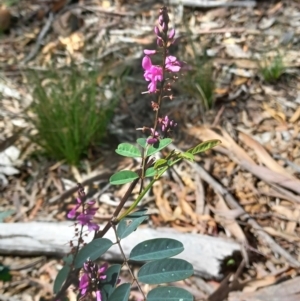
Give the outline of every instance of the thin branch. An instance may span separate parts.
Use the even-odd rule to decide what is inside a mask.
[[[128,261],[120,243],[121,241],[118,236],[117,234],[116,227],[115,225],[112,225],[112,227],[114,231],[117,243],[119,248],[124,261],[124,263],[127,267],[132,277],[134,283],[135,281],[139,290],[143,296],[144,300],[146,300],[146,297],[138,281],[134,275],[134,274],[130,267],[128,263]]]

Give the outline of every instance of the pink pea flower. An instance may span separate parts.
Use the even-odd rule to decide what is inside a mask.
[[[76,205],[73,209],[68,212],[67,217],[71,219],[75,217],[77,211],[81,205],[82,203],[81,199],[79,197],[75,200],[77,200],[77,204]]]
[[[148,90],[151,94],[152,93],[156,92],[157,86],[157,82],[160,81],[160,83],[163,79],[163,72],[161,67],[153,65],[151,60],[149,56],[145,56],[143,59],[142,64],[142,66],[144,70],[144,77],[146,81],[150,81],[149,85],[148,86]]]
[[[88,231],[95,231],[99,230],[99,226],[91,221],[93,219],[94,215],[84,214],[86,213],[82,213],[78,215],[77,220],[82,226],[86,226],[88,227]]]
[[[175,72],[179,72],[181,68],[181,64],[177,59],[175,56],[167,56],[166,59],[165,66],[168,71]]]
[[[79,284],[79,289],[82,296],[86,295],[88,289],[89,283],[89,278],[88,274],[84,273],[81,278]]]

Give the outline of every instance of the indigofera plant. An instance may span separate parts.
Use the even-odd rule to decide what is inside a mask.
[[[188,160],[193,161],[195,155],[211,148],[220,143],[219,139],[204,142],[184,152],[172,151],[162,158],[156,160],[154,155],[172,143],[171,134],[173,128],[178,124],[168,116],[161,116],[161,109],[164,99],[173,99],[172,86],[178,79],[183,64],[174,56],[169,55],[168,49],[174,41],[175,35],[175,29],[169,29],[169,15],[166,7],[161,7],[159,14],[158,23],[154,30],[157,40],[158,50],[144,50],[145,55],[142,61],[145,79],[148,83],[148,90],[145,92],[157,97],[151,104],[154,114],[154,122],[152,127],[143,126],[138,129],[147,134],[148,138],[139,138],[136,145],[122,142],[115,151],[121,156],[141,158],[141,168],[136,172],[129,170],[123,170],[116,173],[110,178],[110,184],[115,185],[131,183],[112,216],[102,230],[92,221],[97,209],[94,201],[87,200],[83,187],[78,183],[78,194],[77,203],[68,214],[68,218],[76,218],[76,241],[71,243],[72,249],[71,253],[65,260],[65,265],[58,274],[54,284],[55,300],[62,300],[68,287],[72,285],[77,289],[80,299],[114,301],[128,300],[130,293],[131,285],[136,284],[144,300],[152,301],[163,300],[171,300],[192,301],[193,297],[191,293],[181,288],[169,286],[156,286],[145,295],[140,284],[160,285],[185,279],[193,274],[193,268],[191,264],[184,260],[172,257],[181,253],[184,249],[182,243],[174,239],[164,238],[146,240],[134,246],[128,258],[125,257],[120,241],[137,229],[139,225],[147,219],[147,210],[135,210],[145,195],[167,170],[182,160]],[[119,283],[119,275],[123,265],[99,265],[96,261],[115,244],[117,244],[123,257],[123,264],[128,268],[132,278],[131,283]],[[130,207],[122,211],[126,202],[137,185],[139,185],[139,194]],[[140,269],[136,276],[132,273],[128,261],[145,263]],[[86,245],[83,238],[86,231],[94,231],[94,238]],[[115,243],[104,236],[111,227],[116,237]],[[153,65],[151,57],[155,55],[161,56],[161,65]]]

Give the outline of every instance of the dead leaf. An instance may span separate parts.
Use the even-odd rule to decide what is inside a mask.
[[[271,170],[265,167],[261,166],[253,165],[246,161],[241,161],[240,163],[242,167],[246,169],[253,174],[259,178],[269,183],[273,183],[289,189],[295,192],[300,194],[300,181],[297,179],[291,178]]]
[[[269,154],[262,145],[250,136],[245,133],[241,132],[239,132],[239,139],[249,147],[254,150],[259,160],[269,168],[274,171],[282,174],[290,178],[294,178],[293,176],[288,173],[286,169],[279,165]]]
[[[291,234],[295,233],[295,231],[300,215],[300,211],[298,208],[296,209],[289,208],[285,206],[279,205],[276,205],[272,206],[272,210],[273,210],[279,214],[284,216],[288,219],[291,220],[287,222],[285,231],[287,232],[285,233]]]
[[[300,117],[300,106],[299,106],[296,111],[295,111],[293,115],[290,119],[291,124],[292,123],[295,123]]]
[[[272,284],[276,283],[277,279],[278,278],[272,275],[268,275],[262,279],[256,279],[249,282],[248,282],[246,286],[244,287],[243,292],[248,293],[257,291],[260,288],[272,285]]]
[[[172,221],[175,219],[173,212],[167,199],[165,199],[162,195],[163,190],[161,182],[157,182],[154,186],[153,184],[153,193],[155,196],[155,200],[156,204],[159,209],[161,216],[165,222]]]
[[[263,18],[259,24],[258,25],[259,28],[264,30],[269,28],[275,23],[276,19],[277,18],[273,18],[273,17],[271,18]]]
[[[84,46],[84,38],[83,34],[79,32],[76,32],[74,33],[68,37],[65,38],[61,37],[59,39],[60,43],[65,46],[70,55],[74,54],[74,52],[81,50]]]
[[[282,112],[278,111],[280,110],[275,110],[271,108],[265,103],[263,103],[263,109],[267,111],[270,115],[272,117],[276,120],[280,122],[284,122],[285,124],[286,119],[286,115]]]
[[[51,55],[58,46],[58,42],[56,41],[52,41],[50,42],[43,47],[42,52],[45,56],[46,55],[50,53]]]
[[[235,221],[235,217],[231,215],[231,211],[226,204],[222,196],[218,194],[218,201],[215,206],[215,212],[214,210],[215,215],[223,227],[230,232],[231,235],[236,238],[239,242],[243,243],[248,244],[247,239],[244,234],[244,233],[239,224]]]
[[[250,54],[243,51],[243,50],[239,45],[235,44],[228,44],[230,45],[226,45],[226,52],[229,57],[238,58],[250,58]]]
[[[263,227],[264,231],[265,231],[269,234],[273,236],[276,236],[284,239],[290,242],[298,242],[300,241],[300,237],[281,231],[279,231],[271,227]]]
[[[196,224],[198,219],[197,214],[196,214],[194,209],[191,206],[184,198],[184,192],[182,192],[179,201],[180,206],[182,210],[182,214],[183,213],[189,217],[192,221],[193,226],[194,225]]]
[[[51,8],[52,12],[56,13],[57,12],[63,8],[67,2],[67,0],[54,0],[54,2],[52,2],[52,4]]]
[[[247,83],[248,79],[249,78],[243,77],[238,77],[234,80],[233,85],[235,86],[239,86],[244,84]]]

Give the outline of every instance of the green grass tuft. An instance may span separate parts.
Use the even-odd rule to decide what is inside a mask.
[[[188,27],[185,27],[188,33],[188,41],[191,47],[192,53],[192,58],[186,58],[186,60],[191,69],[183,80],[183,87],[186,93],[187,93],[194,98],[200,101],[201,110],[203,113],[208,110],[212,108],[214,104],[214,97],[215,83],[213,79],[213,65],[211,60],[206,54],[205,48],[202,53],[204,54],[200,55],[198,50],[192,37],[192,33],[190,31]]]
[[[51,69],[42,75],[34,73],[29,77],[29,82],[34,88],[33,94],[34,100],[32,108],[34,115],[31,119],[37,130],[37,135],[32,139],[45,150],[47,155],[57,160],[64,160],[71,165],[78,165],[80,161],[87,153],[89,147],[93,144],[99,145],[103,137],[106,133],[107,125],[112,115],[112,112],[117,100],[118,90],[110,84],[109,89],[112,93],[113,97],[107,100],[105,89],[101,88],[97,82],[99,78],[99,73],[95,70],[90,71],[86,68],[81,68],[73,66],[68,70],[60,71]],[[100,85],[104,85],[103,77]]]
[[[277,81],[285,71],[285,69],[286,69],[284,65],[282,56],[278,53],[277,54],[272,60],[265,58],[259,65],[260,72],[264,80],[264,81],[268,83]]]

